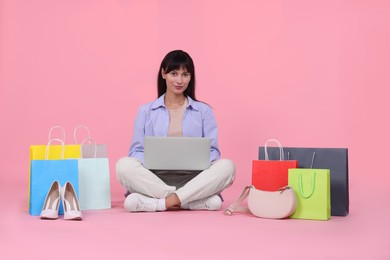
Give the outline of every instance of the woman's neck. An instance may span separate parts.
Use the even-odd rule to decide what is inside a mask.
[[[185,102],[185,98],[186,99],[184,95],[170,95],[166,94],[164,98],[164,102],[165,104],[168,109],[175,109],[179,108],[183,106]]]

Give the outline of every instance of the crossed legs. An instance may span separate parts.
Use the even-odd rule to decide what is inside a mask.
[[[182,187],[177,190],[175,186],[170,186],[165,183],[152,172],[145,168],[143,166],[137,159],[129,157],[125,157],[118,160],[116,167],[117,178],[124,187],[131,193],[141,194],[154,199],[165,199],[163,204],[160,200],[160,205],[165,204],[165,208],[169,208],[181,205],[187,205],[192,202],[201,200],[209,197],[218,194],[233,183],[235,174],[235,167],[232,161],[227,159],[223,159],[216,161],[207,169],[200,173]]]

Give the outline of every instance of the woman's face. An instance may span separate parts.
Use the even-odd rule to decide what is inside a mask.
[[[177,95],[181,95],[186,90],[191,79],[191,75],[185,68],[181,67],[179,69],[170,71],[169,73],[165,73],[163,68],[162,71],[162,75],[163,79],[165,79],[167,87],[167,93],[171,93]]]

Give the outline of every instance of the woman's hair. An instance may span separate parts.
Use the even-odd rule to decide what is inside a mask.
[[[164,58],[161,63],[158,73],[158,83],[157,81],[158,89],[158,98],[165,93],[167,89],[166,82],[162,77],[161,70],[164,69],[164,72],[167,73],[182,68],[186,69],[189,74],[190,72],[191,78],[187,88],[184,92],[184,96],[188,96],[194,100],[198,100],[195,97],[195,70],[193,61],[189,54],[181,50],[175,50],[168,53]]]

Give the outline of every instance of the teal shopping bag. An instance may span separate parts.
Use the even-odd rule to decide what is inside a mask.
[[[81,210],[94,210],[107,209],[111,208],[110,183],[109,163],[108,158],[96,158],[99,150],[95,141],[91,138],[85,138],[81,144],[81,159],[78,160],[79,184],[79,202]],[[92,148],[92,158],[85,158],[85,151],[84,149],[86,141],[89,141]]]
[[[83,159],[79,159],[78,165],[79,191],[79,202],[81,210],[92,210],[107,209],[111,208],[110,186],[110,182],[109,167],[108,158],[85,158]]]
[[[78,159],[66,159],[52,160],[44,159],[42,160],[30,160],[30,191],[29,195],[30,199],[29,204],[29,214],[35,216],[40,215],[46,196],[53,182],[58,181],[63,187],[67,181],[71,182],[78,196],[79,185],[78,176]],[[49,143],[46,149],[45,158],[49,158],[48,154],[50,149],[50,145],[52,141],[57,141],[61,143],[63,147],[61,158],[63,158],[64,150],[64,145],[62,141],[58,139],[49,140]],[[63,206],[61,202],[59,210],[59,214],[63,214]]]

